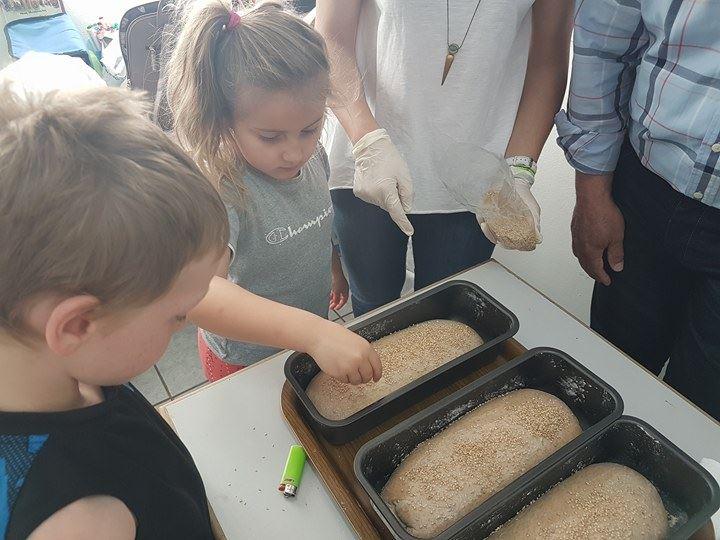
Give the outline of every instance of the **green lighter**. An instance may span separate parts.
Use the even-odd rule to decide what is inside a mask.
[[[290,449],[283,473],[281,482],[278,489],[283,493],[285,497],[294,497],[300,485],[306,460],[306,454],[304,448],[299,445],[292,445]]]

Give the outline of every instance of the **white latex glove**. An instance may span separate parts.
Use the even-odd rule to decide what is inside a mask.
[[[512,166],[511,170],[513,178],[511,183],[502,185],[501,189],[495,191],[495,198],[492,205],[500,214],[518,217],[513,220],[512,227],[508,227],[510,221],[477,216],[480,222],[481,230],[490,241],[507,249],[526,251],[534,250],[536,245],[542,243],[542,236],[540,230],[540,208],[535,198],[531,193],[532,173],[524,169]]]
[[[406,235],[411,236],[414,230],[406,215],[411,209],[413,197],[413,188],[407,164],[391,141],[385,129],[378,129],[363,136],[353,147],[353,154],[355,158],[355,170],[353,190],[354,194],[363,201],[376,205],[388,212],[391,218]]]

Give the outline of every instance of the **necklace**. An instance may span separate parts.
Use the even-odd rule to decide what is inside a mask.
[[[456,43],[450,43],[450,29],[449,31],[450,23],[450,13],[449,0],[446,0],[446,31],[447,53],[445,61],[441,83],[443,85],[453,63],[455,57],[463,46],[482,0],[478,0],[477,4],[469,24],[463,37],[459,45]]]

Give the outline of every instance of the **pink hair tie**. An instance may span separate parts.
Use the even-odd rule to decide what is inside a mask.
[[[228,21],[225,28],[228,30],[232,30],[239,26],[241,22],[241,17],[238,13],[234,11],[229,11]]]

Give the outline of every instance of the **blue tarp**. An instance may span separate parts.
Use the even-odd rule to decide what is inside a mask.
[[[56,54],[64,54],[81,57],[87,62],[89,61],[85,43],[82,35],[77,29],[69,15],[61,14],[52,17],[17,21],[6,26],[6,31],[10,54],[15,58],[20,58],[29,51],[44,52]]]

